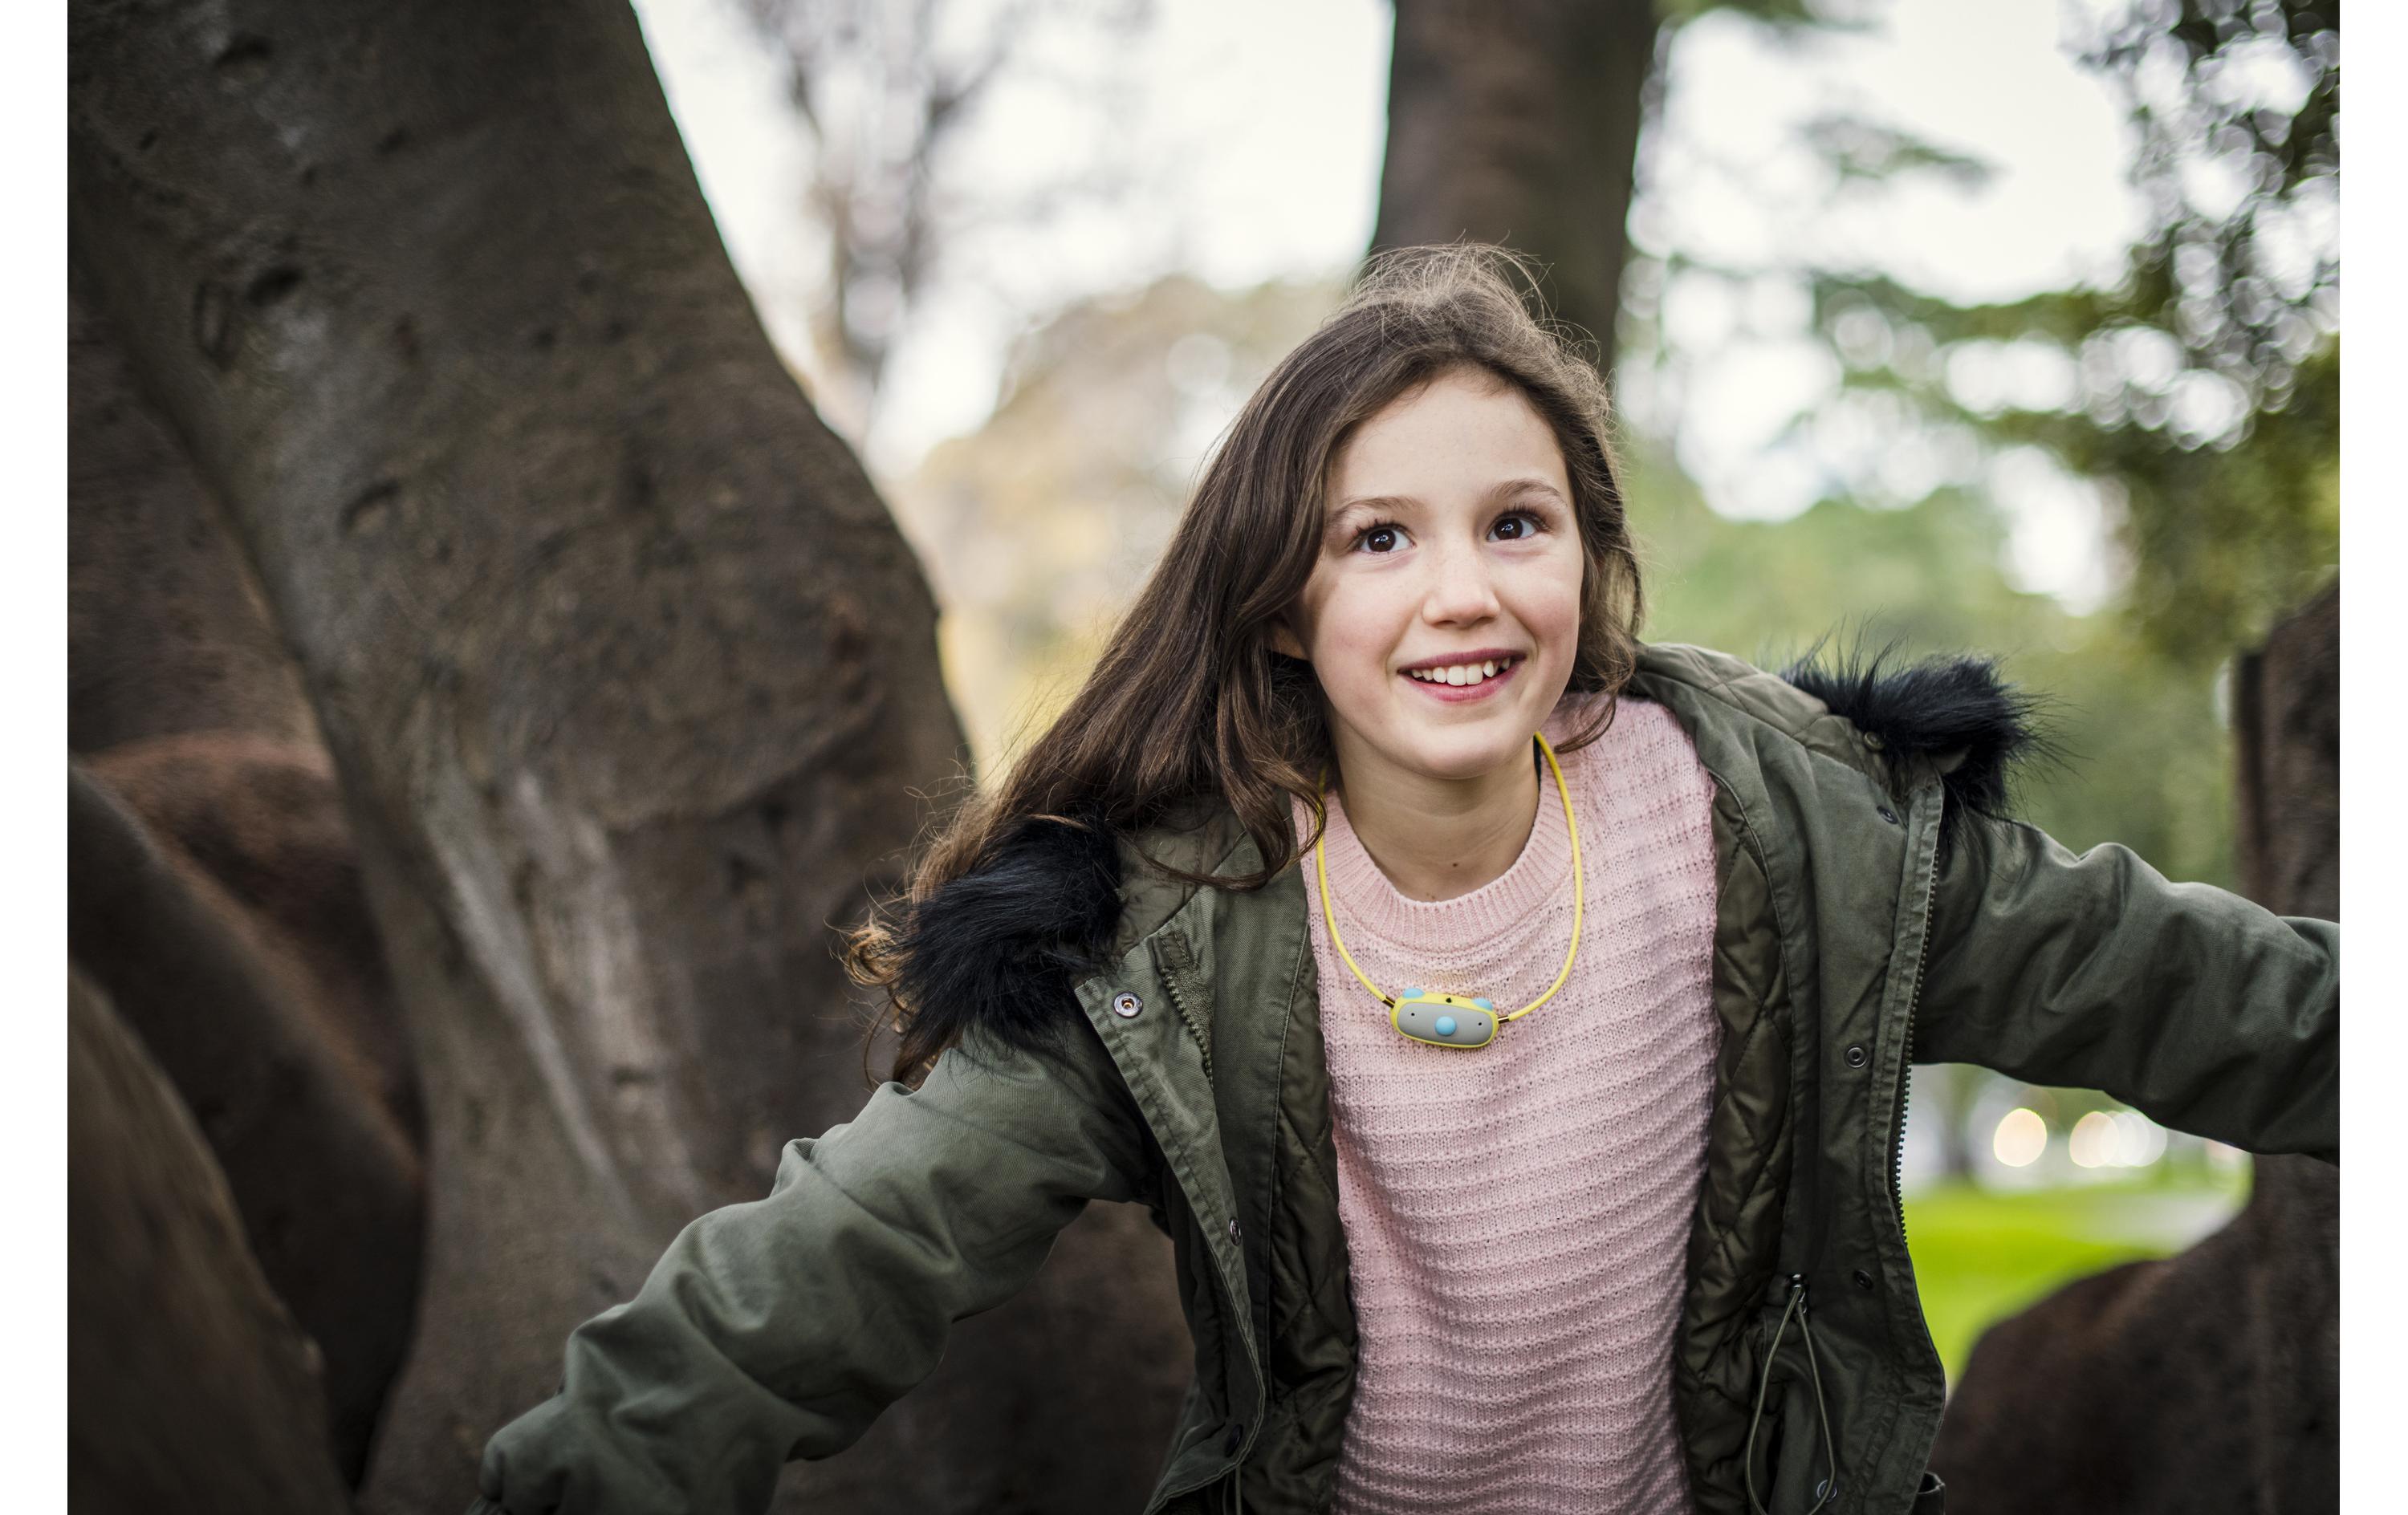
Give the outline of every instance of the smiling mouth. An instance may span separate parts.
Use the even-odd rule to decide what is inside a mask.
[[[1475,687],[1509,673],[1525,660],[1517,655],[1432,667],[1405,670],[1406,677],[1424,683],[1453,687]]]

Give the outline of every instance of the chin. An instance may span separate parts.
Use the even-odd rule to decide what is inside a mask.
[[[1434,778],[1449,780],[1476,779],[1512,763],[1530,745],[1530,732],[1501,729],[1496,732],[1429,734],[1412,743],[1409,750],[1415,751],[1425,771]]]

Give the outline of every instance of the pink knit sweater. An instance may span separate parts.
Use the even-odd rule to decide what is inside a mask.
[[[1563,761],[1580,822],[1586,882],[1584,935],[1570,979],[1556,996],[1475,1051],[1405,1041],[1331,947],[1308,855],[1306,880],[1336,1127],[1340,1205],[1360,1337],[1359,1378],[1340,1455],[1338,1509],[1343,1514],[1687,1510],[1687,1491],[1670,1400],[1671,1350],[1703,1148],[1717,1035],[1709,989],[1715,881],[1710,822],[1711,783],[1684,731],[1662,706],[1626,697],[1607,736]],[[1572,896],[1566,822],[1552,779],[1545,778],[1531,837],[1509,871],[1478,891],[1437,904],[1408,900],[1379,871],[1332,799],[1326,860],[1340,928],[1358,964],[1385,993],[1416,986],[1491,997],[1504,1013],[1529,1002],[1555,979],[1570,934]],[[1546,728],[1552,743],[1577,711],[1569,700]]]

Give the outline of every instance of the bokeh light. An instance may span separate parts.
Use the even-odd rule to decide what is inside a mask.
[[[2086,1113],[2075,1124],[2069,1139],[2068,1155],[2076,1166],[2085,1169],[2145,1167],[2160,1160],[2168,1149],[2165,1131],[2140,1112],[2128,1110],[2114,1112],[2100,1110]]]
[[[2118,1165],[2128,1167],[2144,1167],[2158,1162],[2166,1153],[2168,1143],[2165,1130],[2141,1112],[2126,1110],[2114,1117],[2116,1133],[2116,1156]]]
[[[2020,1107],[2008,1112],[2000,1122],[1993,1137],[1993,1152],[1999,1162],[2010,1167],[2025,1167],[2037,1161],[2046,1149],[2048,1126],[2039,1114],[2028,1108]]]
[[[2069,1155],[2076,1166],[2086,1169],[2095,1169],[2116,1162],[2118,1135],[2114,1117],[2106,1112],[2094,1110],[2081,1117],[2071,1134],[2068,1146]]]

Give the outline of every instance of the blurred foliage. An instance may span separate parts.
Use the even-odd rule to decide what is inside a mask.
[[[2108,839],[2128,844],[2171,878],[2233,884],[2229,752],[2215,683],[2159,651],[2114,613],[2073,616],[2051,597],[2013,589],[2000,565],[2005,529],[1989,503],[1961,491],[1942,491],[1906,509],[1872,509],[1834,499],[1784,522],[1737,522],[1715,514],[1656,447],[1626,448],[1627,491],[1647,575],[1649,638],[1711,645],[1778,668],[1828,633],[1838,645],[1897,646],[1900,654],[1972,650],[2000,657],[2010,679],[2042,697],[2042,719],[2064,761],[2027,769],[2016,788],[2019,811],[2077,851]]]
[[[1850,388],[1895,391],[1919,407],[1928,425],[1968,427],[1996,447],[2039,446],[2076,474],[2107,486],[2127,558],[2126,605],[2143,639],[2173,660],[2207,665],[2262,639],[2274,622],[2317,589],[2338,565],[2339,266],[2332,231],[2339,199],[2339,17],[2331,0],[2138,0],[2098,21],[2083,60],[2113,80],[2128,103],[2139,143],[2133,178],[2146,203],[2149,228],[2115,288],[2047,292],[2017,301],[1961,307],[1860,272],[1814,271],[1815,324],[1845,363]],[[2039,383],[1981,383],[1982,369],[2009,364]]]
[[[1233,294],[1177,275],[1131,295],[1101,297],[1078,304],[1022,338],[1010,353],[996,409],[976,433],[943,444],[887,493],[907,533],[918,547],[944,612],[939,631],[950,686],[983,773],[992,773],[1031,727],[1052,719],[1100,650],[1102,639],[1166,544],[1206,455],[1244,397],[1276,361],[1312,331],[1340,294],[1335,284],[1273,283]]]
[[[2222,1174],[2163,1167],[2142,1179],[2003,1193],[1959,1181],[1933,1186],[1907,1199],[1906,1224],[1924,1315],[1951,1382],[1957,1380],[1979,1333],[2076,1279],[2127,1262],[2172,1255],[2223,1222],[2246,1198],[2247,1170],[2237,1168]]]

